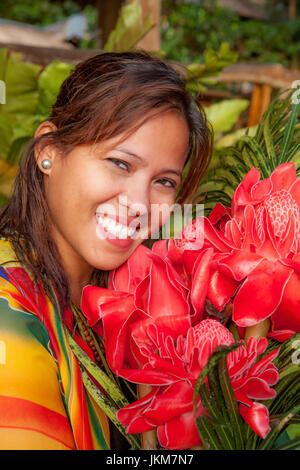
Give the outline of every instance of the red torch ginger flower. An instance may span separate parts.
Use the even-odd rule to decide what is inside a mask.
[[[207,319],[188,329],[186,336],[179,336],[176,342],[159,331],[155,325],[149,325],[147,333],[155,345],[155,349],[142,348],[141,353],[147,358],[142,369],[130,370],[123,371],[122,376],[132,382],[152,385],[153,389],[148,395],[118,411],[117,416],[120,422],[125,426],[128,433],[139,433],[157,428],[158,440],[165,449],[186,449],[201,444],[194,418],[193,409],[193,390],[200,372],[207,362],[210,355],[217,346],[233,344],[234,339],[229,330],[216,320]],[[262,400],[272,398],[277,394],[271,387],[278,381],[278,371],[272,362],[279,350],[272,352],[257,363],[257,357],[267,348],[267,341],[265,337],[257,341],[252,337],[247,346],[243,345],[236,350],[228,354],[227,359],[228,371],[241,414],[250,427],[263,438],[267,435],[270,429],[268,410],[263,404],[251,400]],[[198,399],[197,410],[197,417],[207,413]]]
[[[192,313],[189,290],[184,284],[172,266],[155,253],[141,245],[135,251],[128,261],[112,274],[110,281],[111,288],[107,289],[93,286],[86,286],[83,290],[81,305],[82,310],[88,321],[88,324],[104,338],[107,361],[113,371],[117,373],[127,367],[139,367],[143,365],[144,357],[140,352],[141,346],[153,346],[146,333],[147,325],[154,323],[168,335],[175,339],[181,334],[185,334],[191,324]]]
[[[209,217],[203,220],[204,240],[203,250],[209,247],[213,248],[214,255],[210,264],[210,276],[207,297],[218,310],[222,310],[229,301],[233,301],[233,320],[240,327],[250,327],[270,317],[271,323],[271,336],[283,341],[300,330],[300,217],[299,213],[300,203],[300,180],[296,176],[294,163],[286,163],[277,167],[269,178],[260,180],[260,173],[256,168],[252,168],[243,179],[233,195],[231,211],[218,204]],[[182,236],[179,243],[182,245]]]

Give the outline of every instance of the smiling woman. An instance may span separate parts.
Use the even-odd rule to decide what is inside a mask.
[[[78,334],[73,315],[73,306],[80,308],[82,288],[88,284],[106,287],[107,274],[125,262],[139,245],[160,227],[170,215],[174,203],[191,202],[210,161],[212,134],[201,109],[186,91],[184,80],[165,62],[144,52],[101,53],[77,65],[62,85],[48,120],[40,125],[22,157],[11,200],[0,212],[0,340],[6,344],[6,363],[0,366],[0,448],[40,448],[109,449],[109,426],[106,418],[83,386],[80,368],[67,342],[65,328],[74,333],[76,340],[92,359],[96,360],[95,350]]]

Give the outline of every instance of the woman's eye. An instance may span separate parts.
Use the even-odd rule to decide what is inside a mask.
[[[159,179],[158,182],[160,184],[167,188],[174,189],[176,189],[176,183],[172,180],[167,179],[165,178],[161,178],[163,179]]]
[[[122,160],[115,158],[109,158],[108,160],[110,161],[119,168],[123,170],[128,171],[129,169],[129,164],[125,162]]]

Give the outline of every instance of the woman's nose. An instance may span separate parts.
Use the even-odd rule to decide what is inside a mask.
[[[150,201],[149,197],[145,188],[135,188],[135,191],[130,191],[125,194],[119,195],[119,204],[126,210],[129,217],[137,217],[144,216],[150,213]]]

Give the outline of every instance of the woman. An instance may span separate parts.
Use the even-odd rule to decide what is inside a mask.
[[[105,286],[108,272],[125,262],[137,246],[157,230],[170,214],[174,202],[190,202],[208,165],[211,153],[211,134],[201,110],[186,92],[184,80],[164,61],[141,52],[99,54],[79,64],[63,84],[49,118],[39,126],[22,159],[10,202],[0,213],[0,342],[2,354],[0,361],[0,446],[4,449],[109,449],[109,425],[105,416],[85,389],[82,381],[80,369],[66,338],[66,327],[92,359],[96,360],[95,347],[79,331],[73,317],[74,307],[80,308],[81,289],[88,284]],[[154,209],[158,217],[152,217]]]

